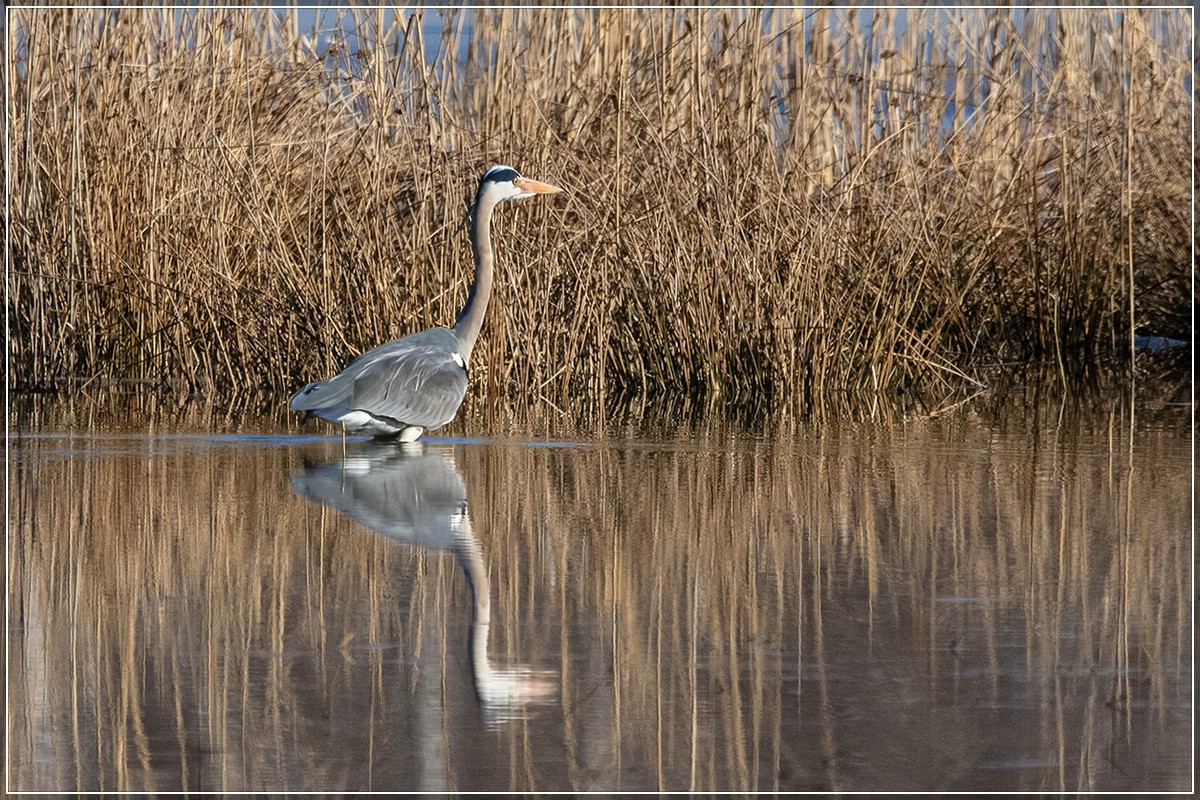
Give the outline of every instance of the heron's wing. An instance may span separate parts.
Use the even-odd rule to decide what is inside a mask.
[[[448,329],[439,328],[416,334],[381,345],[361,355],[334,378],[309,385],[291,399],[292,409],[318,412],[330,409],[359,410],[403,424],[431,429],[439,427],[452,419],[464,397],[468,382],[466,368],[454,333]]]

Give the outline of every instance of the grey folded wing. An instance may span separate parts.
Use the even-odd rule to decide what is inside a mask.
[[[298,411],[308,411],[328,419],[353,410],[359,410],[404,426],[417,426],[432,429],[442,426],[453,418],[464,398],[468,382],[467,371],[454,333],[450,329],[438,328],[409,336],[381,345],[361,355],[336,376],[328,380],[310,384],[291,398],[291,407]]]

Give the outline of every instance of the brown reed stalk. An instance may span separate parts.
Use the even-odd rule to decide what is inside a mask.
[[[18,388],[51,388],[71,378],[134,381],[230,396],[259,388],[278,398],[380,341],[453,320],[471,275],[462,217],[476,178],[489,163],[507,162],[568,188],[560,202],[508,211],[499,218],[500,288],[477,358],[472,406],[522,411],[542,402],[575,413],[604,408],[606,395],[695,398],[812,411],[903,388],[970,382],[982,362],[1062,359],[1066,372],[1124,357],[1130,330],[1184,337],[1190,315],[1188,20],[1180,10],[911,10],[902,25],[894,11],[535,9],[338,12],[337,30],[302,32],[294,11],[23,9],[10,24],[11,195],[10,378]],[[443,34],[431,51],[421,25],[437,16]]]

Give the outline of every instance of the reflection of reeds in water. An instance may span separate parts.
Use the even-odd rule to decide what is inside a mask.
[[[1107,421],[983,417],[967,413],[903,427],[804,429],[766,443],[734,438],[721,453],[692,442],[549,448],[470,446],[457,450],[475,525],[491,573],[494,655],[561,673],[561,706],[487,734],[465,668],[468,593],[452,557],[390,543],[292,495],[286,480],[295,455],[282,448],[247,447],[189,452],[188,442],[150,444],[155,457],[55,458],[71,440],[16,440],[13,453],[11,750],[14,788],[129,789],[810,788],[1005,786],[1030,789],[1179,788],[1186,772],[1188,585],[1186,450],[1173,433],[1140,431],[1133,455],[1107,452]],[[1033,765],[998,773],[1004,754]],[[1127,422],[1116,416],[1114,441],[1128,441]]]
[[[524,575],[533,552],[549,563],[567,617],[582,603],[609,627],[598,644],[613,672],[613,694],[600,704],[590,681],[564,679],[564,705],[586,719],[601,704],[611,723],[610,746],[591,775],[598,780],[623,755],[627,774],[658,779],[657,787],[927,787],[974,780],[1005,752],[1039,753],[1042,767],[1002,785],[1070,789],[1111,785],[1110,747],[1125,736],[1141,708],[1151,729],[1175,711],[1174,726],[1185,724],[1188,581],[1186,450],[1170,454],[1170,435],[1147,433],[1134,472],[1126,455],[1104,453],[1105,431],[1071,432],[1080,420],[1000,421],[995,435],[982,434],[988,420],[970,414],[959,421],[917,423],[907,429],[816,432],[770,448],[744,445],[730,453],[624,449],[560,453],[542,470],[524,468],[545,458],[536,451],[510,450],[477,485],[488,487],[481,526],[518,533],[520,542],[499,549],[501,587],[514,588],[504,574]],[[977,731],[963,705],[995,706],[997,729]],[[516,493],[504,490],[503,476],[533,472],[541,482]],[[849,692],[878,719],[844,719]],[[897,664],[926,657],[929,669],[915,682]],[[901,762],[874,755],[889,748],[921,754]],[[1129,782],[1162,780],[1153,766],[1144,777],[1134,767]],[[1149,744],[1128,760],[1157,760]],[[525,494],[547,496],[547,508],[528,502]],[[1173,753],[1182,769],[1185,748]]]

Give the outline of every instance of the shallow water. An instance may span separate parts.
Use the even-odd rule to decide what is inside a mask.
[[[19,416],[8,444],[10,563],[8,738],[11,788],[25,790],[839,790],[1188,790],[1192,769],[1190,448],[1186,407],[1131,422],[1119,406],[1090,412],[965,406],[937,418],[762,432],[708,425],[688,430],[613,429],[598,436],[533,435],[430,440],[411,451],[318,435],[270,435],[270,425],[206,427]]]

